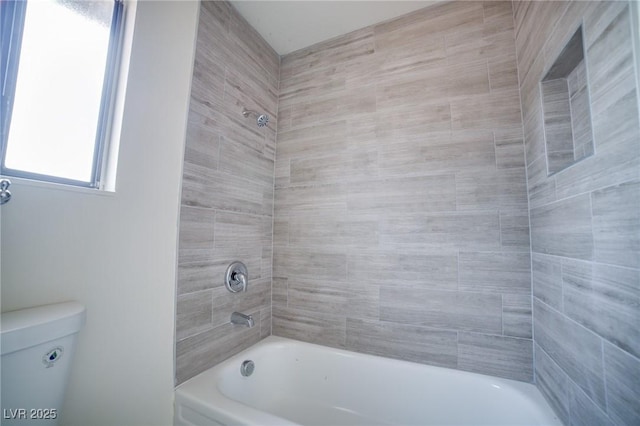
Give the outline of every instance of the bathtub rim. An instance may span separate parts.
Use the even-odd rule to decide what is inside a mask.
[[[289,346],[304,346],[330,353],[335,353],[340,356],[355,357],[397,363],[441,372],[446,369],[447,374],[464,377],[478,377],[482,380],[494,380],[501,386],[526,398],[534,400],[545,405],[545,417],[551,416],[549,424],[562,424],[551,406],[534,383],[494,376],[463,370],[438,366],[342,349],[278,336],[271,335],[264,338],[247,348],[189,379],[174,388],[174,424],[185,424],[178,422],[180,403],[185,406],[214,421],[220,421],[204,414],[214,412],[216,416],[222,418],[223,424],[249,424],[293,426],[300,426],[300,424],[286,419],[235,400],[223,393],[218,385],[219,381],[228,371],[237,369],[239,373],[241,362],[252,357],[252,353],[269,348],[281,348]]]

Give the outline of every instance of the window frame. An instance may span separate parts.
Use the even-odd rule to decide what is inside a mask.
[[[5,164],[12,110],[19,67],[21,44],[26,14],[27,0],[10,0],[3,1],[1,14],[2,24],[2,44],[0,53],[2,61],[0,65],[2,92],[1,90],[2,102],[0,108],[2,130],[0,136],[1,157],[0,162],[0,174],[15,177],[38,181],[99,189],[103,189],[103,173],[107,159],[107,154],[118,79],[118,75],[124,30],[124,13],[125,5],[124,0],[112,0],[114,4],[113,9],[106,63],[102,87],[102,92],[94,142],[94,154],[90,181],[83,181],[8,168]]]

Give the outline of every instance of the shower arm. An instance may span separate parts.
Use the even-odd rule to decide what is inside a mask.
[[[254,116],[258,116],[260,115],[257,111],[251,110],[247,110],[249,109],[244,108],[242,112],[242,113],[245,118],[249,116],[251,114],[256,115]]]

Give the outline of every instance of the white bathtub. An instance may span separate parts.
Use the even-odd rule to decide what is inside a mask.
[[[368,425],[561,425],[559,421],[534,385],[472,373],[367,355],[271,336],[250,348],[180,385],[175,392],[175,425]],[[241,376],[241,365],[244,360],[253,360],[256,368],[250,377]]]

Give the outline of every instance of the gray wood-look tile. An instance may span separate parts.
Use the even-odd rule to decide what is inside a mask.
[[[273,242],[274,246],[286,246],[289,241],[289,215],[286,216],[274,217],[273,222]]]
[[[503,294],[503,334],[506,336],[516,337],[528,339],[532,339],[532,316],[531,295]]]
[[[205,123],[209,125],[214,124],[220,125],[223,115],[219,108],[223,103],[224,96],[225,74],[224,68],[215,57],[208,57],[198,44],[196,57],[194,65],[191,100],[191,111],[201,111],[203,117],[210,119]],[[218,127],[214,125],[214,130]]]
[[[344,316],[348,315],[348,300],[349,288],[343,283],[339,283],[330,281],[326,282],[308,279],[292,279],[288,286],[287,307],[292,308],[299,309],[307,311]]]
[[[344,348],[346,340],[346,318],[342,316],[337,316],[321,313],[279,306],[274,306],[272,312],[272,327],[274,335],[281,336],[328,346]]]
[[[530,210],[532,250],[540,253],[571,257],[589,260],[593,259],[594,246],[592,233],[591,204],[589,195],[586,194],[535,208]]]
[[[446,48],[443,34],[426,34],[422,37],[416,38],[405,32],[405,38],[376,36],[376,44],[375,67],[371,62],[353,63],[347,69],[347,84],[364,83],[379,80],[385,81],[393,79],[397,80],[405,79],[409,76],[415,76],[427,70],[444,67],[447,63]]]
[[[177,298],[176,321],[176,340],[178,341],[190,336],[203,332],[212,328],[212,301],[213,293],[211,289],[197,292],[179,295]]]
[[[251,248],[257,245],[268,246],[272,245],[272,218],[268,216],[262,216],[225,212],[217,212],[215,220],[215,237],[214,246],[216,250],[222,250],[232,248]]]
[[[544,119],[544,129],[548,162],[548,167],[549,173],[555,173],[565,168],[567,165],[572,163],[574,158],[574,149],[572,127],[572,113],[567,80],[564,77],[552,80],[541,82],[542,99]]]
[[[429,132],[446,131],[451,130],[451,115],[450,104],[447,98],[420,97],[418,103],[403,102],[402,98],[397,105],[384,106],[377,103],[375,118],[376,122],[374,138],[382,142],[391,141],[413,135],[424,135]]]
[[[640,143],[640,137],[637,133],[632,139],[627,138],[619,143],[613,143],[598,149],[597,154],[582,160],[571,167],[555,175],[557,198],[563,198],[640,178],[640,151],[638,147]],[[598,132],[597,121],[594,125],[594,132]]]
[[[288,287],[287,307],[339,316],[358,318],[378,318],[378,311],[379,290],[378,286],[368,284],[347,284],[343,282],[323,281],[312,279],[296,279],[290,281]]]
[[[448,85],[448,97],[465,97],[478,94],[485,94],[490,92],[490,78],[488,65],[486,59],[473,62],[467,62],[460,64],[449,65],[446,69],[447,74],[446,81]],[[515,65],[512,57],[508,62]],[[517,85],[511,87],[517,89]]]
[[[257,147],[261,150],[256,150],[255,147],[250,147],[242,143],[224,136],[221,141],[219,154],[220,162],[218,169],[223,172],[230,175],[252,180],[265,184],[272,183],[274,170],[274,160],[263,155],[262,147]]]
[[[503,249],[508,249],[516,251],[529,251],[530,247],[529,217],[528,213],[525,209],[524,211],[500,211],[501,244]]]
[[[518,89],[518,73],[515,58],[512,54],[502,57],[491,58],[488,60],[489,78],[490,87],[491,91],[505,90]]]
[[[274,275],[291,279],[294,277],[301,278],[313,278],[331,280],[340,280],[344,281],[346,278],[346,254],[336,253],[335,251],[329,252],[321,252],[310,250],[301,251],[295,248],[283,248],[274,252]]]
[[[449,63],[464,63],[482,59],[486,60],[507,54],[515,53],[515,46],[512,29],[496,26],[488,25],[469,27],[470,28],[446,36],[445,40],[447,48],[447,58]]]
[[[442,174],[465,170],[495,168],[496,157],[492,133],[479,131],[432,132],[425,135],[423,131],[414,133],[413,128],[403,131],[388,131],[381,134],[381,142],[390,141],[380,147],[380,158],[385,160],[380,162],[380,176],[390,176],[424,174]]]
[[[195,292],[213,287],[219,285],[218,280],[214,279],[219,269],[208,261],[201,262],[178,264],[177,289],[177,295]]]
[[[378,180],[369,181],[365,183],[356,183],[349,185],[347,200],[347,207],[349,211],[378,214],[422,211],[420,212],[439,211],[452,211],[456,209],[456,180],[454,175],[443,175],[439,176],[433,176]]]
[[[526,180],[524,167],[514,169],[501,169],[493,171],[461,172],[456,174],[455,184],[456,188],[456,204],[458,210],[505,209],[515,209],[520,210],[527,209]]]
[[[569,404],[570,404],[570,413],[571,417],[569,425],[576,426],[582,425],[587,426],[614,426],[614,424],[604,411],[599,407],[577,386],[572,386]]]
[[[303,128],[298,128],[283,132],[278,132],[277,149],[277,160],[295,158],[305,158],[325,156],[342,150],[347,147],[347,121],[343,120],[323,125],[316,125]]]
[[[483,11],[485,25],[490,25],[500,30],[510,29],[514,29],[513,7],[510,1],[490,1],[483,1]]]
[[[297,105],[292,114],[292,124],[294,128],[301,127],[307,127],[321,123],[327,123],[342,120],[345,114],[362,115],[375,112],[376,104],[376,95],[369,90],[357,89],[354,89],[342,92],[334,92],[330,95],[312,99]]]
[[[349,254],[347,261],[347,282],[360,281],[366,283],[373,283],[394,286],[456,290],[457,286],[458,260],[456,254],[446,255],[434,255],[402,253],[401,254],[391,251],[381,252],[368,254],[362,253]]]
[[[270,306],[267,308],[260,310],[260,338],[262,339],[267,337],[272,334],[272,311]]]
[[[339,90],[345,88],[346,75],[345,65],[341,63],[334,63],[329,66],[299,74],[295,74],[288,78],[281,80],[279,90],[279,101],[286,105],[287,103],[300,102],[300,99],[307,99],[314,96],[321,95],[327,91]]]
[[[381,82],[376,85],[375,92],[376,107],[382,110],[394,108],[409,104],[415,106],[427,103],[431,103],[434,99],[446,99],[449,91],[449,85],[442,81],[447,81],[448,75],[446,68],[436,68],[426,70],[412,78],[403,78],[401,81],[393,80],[386,82]],[[486,77],[486,64],[485,66],[485,79]]]
[[[565,66],[565,73],[568,73],[570,67],[574,67],[584,56],[581,46],[585,45],[584,41],[585,37],[584,30],[581,35],[577,30],[582,25],[583,29],[589,26],[583,25],[584,17],[592,12],[593,6],[598,2],[566,2],[566,6],[556,26],[548,35],[544,46],[539,46],[541,49],[540,56],[545,59],[545,69],[551,70],[546,73],[551,75],[554,68],[562,68],[562,64],[557,64],[557,62],[564,62]],[[564,61],[558,61],[559,56],[564,56]],[[571,52],[566,52],[568,45]]]
[[[557,174],[547,179],[547,170],[546,155],[542,154],[538,158],[531,162],[527,168],[529,201],[529,206],[531,209],[539,207],[557,200],[556,191],[556,180]],[[569,171],[565,170],[562,173]]]
[[[598,18],[590,18],[590,20],[597,19],[609,20],[609,22],[593,40],[587,49],[587,56],[589,75],[589,82],[594,114],[598,113],[617,101],[624,94],[633,89],[635,85],[634,79],[633,62],[632,31],[631,18],[628,6],[622,9],[615,5],[609,7],[613,13],[604,13]],[[601,9],[595,13],[603,13]]]
[[[503,282],[508,291],[492,288],[490,293],[458,291],[458,252],[487,251],[519,257],[529,250],[524,151],[517,74],[512,10],[510,2],[446,2],[282,57],[275,173],[274,252],[273,333],[342,347],[346,324],[346,345],[362,351],[456,367],[457,359],[456,329],[527,338],[531,335],[531,307],[525,304],[524,294]],[[387,297],[397,288],[429,293],[425,303],[412,296],[406,303]],[[498,268],[507,276],[523,273],[517,264]],[[407,302],[416,316],[408,319],[403,310]],[[380,341],[371,342],[370,335],[380,336]]]
[[[300,159],[290,159],[290,175],[289,182],[293,185],[305,185],[317,183],[324,183],[356,180],[357,181],[364,181],[377,177],[378,152],[375,150],[368,151],[354,152],[354,151],[326,156]]]
[[[271,332],[272,223],[274,190],[275,130],[278,123],[278,97],[279,57],[227,2],[203,2],[200,11],[183,172],[176,316],[176,382],[180,383],[256,342]],[[249,291],[233,297],[224,287],[223,281],[226,268],[233,260],[242,260],[249,268]],[[261,129],[240,114],[243,107],[266,112],[271,118],[269,126]],[[229,325],[229,316],[234,309],[253,315],[257,325],[251,329]]]
[[[273,124],[278,124],[271,121],[277,119],[277,93],[270,87],[259,80],[247,79],[241,70],[237,70],[227,67],[225,77],[225,98],[230,98],[234,100],[240,100],[247,109],[254,109],[269,114],[270,118],[267,128],[271,128]],[[257,135],[265,135],[263,127],[256,132]],[[241,121],[245,121],[245,117],[241,116]],[[249,128],[255,128],[252,124]],[[235,111],[226,111],[230,113]]]
[[[640,360],[634,357],[612,345],[605,343],[604,348],[604,363],[607,391],[608,414],[617,424],[630,425],[634,425],[640,423],[640,406],[637,401],[640,401],[640,380],[638,380],[638,372],[640,372]]]
[[[276,190],[275,195],[275,216],[278,217],[282,215],[291,212],[301,213],[310,211],[337,210],[341,209],[346,212],[347,204],[347,186],[342,183],[336,183],[332,184],[328,184],[309,186],[290,186]]]
[[[248,291],[239,293],[231,293],[224,287],[220,286],[213,289],[213,302],[212,317],[211,321],[214,326],[217,326],[229,323],[232,312],[236,311],[245,313],[250,312],[255,312],[270,306],[271,302],[271,281],[268,277],[267,279],[249,279]]]
[[[239,45],[245,51],[247,56],[261,68],[269,74],[277,78],[279,74],[280,59],[278,55],[256,30],[251,27],[242,16],[237,13],[230,13],[230,19],[229,32],[235,47]]]
[[[201,41],[212,34],[220,33],[225,34],[229,31],[230,21],[233,10],[231,4],[226,2],[205,2],[200,9],[200,15],[198,41]]]
[[[219,287],[224,286],[224,278],[226,270],[231,262],[241,259],[248,269],[250,279],[257,279],[271,277],[262,271],[262,262],[263,248],[258,244],[254,247],[247,247],[249,246],[239,247],[233,246],[227,247],[223,250],[216,250],[212,259],[207,262],[208,268],[203,268],[199,271],[193,271],[198,274],[198,278],[202,279],[207,278],[202,276],[205,273],[210,273],[208,279],[213,282],[212,287]]]
[[[600,148],[613,144],[626,143],[631,145],[635,142],[637,145],[639,123],[638,108],[636,100],[636,89],[632,86],[613,103],[600,111],[594,110],[594,114],[592,118],[592,127],[595,144]],[[600,107],[596,102],[593,107]]]
[[[456,250],[460,248],[477,251],[500,249],[500,231],[498,214],[493,212],[470,212],[460,213],[452,212],[448,214],[424,214],[388,215],[380,220],[380,241],[382,245],[404,249],[436,250],[441,252],[445,250]]]
[[[284,278],[275,276],[272,279],[272,307],[277,305],[286,307],[287,303],[288,295],[288,278]]]
[[[561,260],[555,257],[543,255],[538,253],[533,253],[532,258],[532,271],[533,295],[541,301],[559,311],[563,312],[563,295],[562,272]]]
[[[374,42],[373,31],[371,26],[363,29],[352,32],[342,37],[338,37],[292,53],[284,56],[281,61],[281,79],[289,78],[290,76],[297,75],[306,71],[349,61],[362,61],[374,53]]]
[[[427,290],[418,288],[388,287],[382,286],[380,290],[380,319],[384,321],[432,327],[453,330],[460,330],[484,332],[498,334],[502,333],[502,299],[500,295],[463,292]]]
[[[219,134],[212,125],[209,118],[192,109],[188,114],[187,135],[187,141],[185,148],[184,161],[213,169],[217,169],[219,160]]]
[[[499,169],[510,168],[517,168],[525,166],[524,151],[524,140],[522,128],[515,128],[513,129],[498,129],[494,131],[495,152],[496,158],[496,164]]]
[[[300,247],[322,247],[326,248],[335,247],[337,251],[342,247],[360,247],[365,248],[378,245],[378,222],[375,217],[354,215],[345,215],[340,211],[327,211],[319,214],[290,215],[288,232],[290,245]]]
[[[536,341],[542,348],[574,382],[582,388],[588,396],[592,399],[601,407],[606,407],[605,398],[605,390],[601,340],[593,333],[555,311],[536,299],[534,299],[534,333]]]
[[[475,28],[482,26],[484,19],[484,11],[482,5],[478,2],[445,2],[423,9],[391,21],[379,24],[374,27],[376,39],[376,47],[382,49],[394,49],[404,46],[407,37],[411,37],[417,41],[430,34],[439,33],[446,34],[455,33],[470,27]]]
[[[447,367],[457,367],[457,333],[452,331],[446,331],[411,325],[347,318],[346,329],[346,348],[354,351],[410,361]]]
[[[458,289],[464,291],[503,294],[518,294],[525,295],[531,293],[531,259],[529,253],[494,253],[472,252],[459,252],[459,280]]]
[[[519,70],[528,70],[539,55],[544,43],[563,15],[570,2],[553,2],[548,5],[536,2],[529,2],[526,6],[520,9],[521,13],[515,14],[516,30],[516,44],[518,52]]]
[[[545,157],[546,153],[544,127],[544,118],[541,103],[541,99],[537,98],[538,102],[534,105],[529,107],[529,111],[525,110],[525,114],[523,118],[523,122],[525,149],[526,160],[528,165],[529,165],[538,158]],[[547,175],[546,164],[545,164],[545,179]]]
[[[640,212],[640,179],[593,192],[591,197],[593,218],[594,256],[595,260],[606,263],[636,268],[640,268]]]
[[[522,112],[524,120],[527,120],[532,113],[537,110],[541,112],[542,100],[540,88],[540,81],[542,78],[545,64],[543,55],[539,55],[528,69],[523,70],[519,67],[520,92]],[[540,131],[545,130],[541,128]]]
[[[451,99],[452,129],[456,130],[465,129],[487,129],[509,127],[515,127],[521,123],[521,119],[520,98],[517,90],[507,90],[494,92],[488,94],[474,95],[463,98]]]
[[[459,332],[458,337],[458,368],[465,370],[498,376],[528,382],[533,382],[533,354],[532,341],[528,339],[522,339],[473,333]]]
[[[260,340],[259,312],[247,312],[253,316],[257,326],[249,328],[228,323],[202,333],[197,334],[176,342],[176,385],[181,383],[198,374],[214,366],[222,361],[251,346]]]
[[[592,117],[591,119],[589,92],[587,83],[586,66],[583,60],[572,72],[567,78],[569,87],[571,110],[571,115],[574,138],[574,160],[578,161],[585,157],[593,154],[594,150],[593,146]]]
[[[183,182],[182,203],[189,206],[210,208],[254,214],[270,215],[273,210],[273,187],[269,187],[266,183],[230,175],[216,171],[209,171],[197,166],[185,162],[184,167]]]
[[[567,375],[545,352],[538,344],[536,338],[535,351],[535,373],[536,385],[553,409],[555,413],[564,424],[569,424],[570,416],[570,400],[573,387]]]
[[[260,278],[272,277],[273,273],[273,261],[272,263],[273,255],[273,245],[268,244],[261,247]]]
[[[178,259],[179,264],[206,261],[212,259],[213,254],[215,211],[210,209],[202,208],[196,208],[182,205],[180,211],[180,225]]]
[[[592,330],[602,337],[635,356],[640,357],[640,292],[640,271],[606,265],[583,262],[565,259],[562,265],[564,312],[568,316]]]

